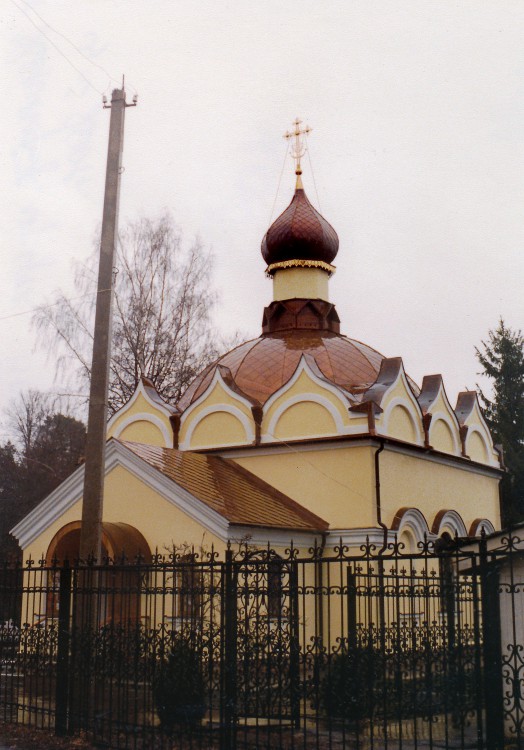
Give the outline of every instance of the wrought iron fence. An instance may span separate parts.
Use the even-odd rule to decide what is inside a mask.
[[[291,547],[283,556],[271,550],[229,549],[222,560],[214,551],[155,556],[151,564],[123,559],[84,566],[63,561],[28,563],[23,568],[4,565],[0,575],[0,605],[6,618],[0,628],[0,710],[2,718],[65,734],[83,728],[103,747],[135,749],[186,747],[205,748],[393,748],[501,748],[509,742],[518,746],[524,735],[524,602],[524,545],[514,532],[460,546],[458,540],[437,550],[428,542],[415,554],[406,554],[397,543],[380,552],[369,543],[356,552],[341,545],[330,553],[318,547],[306,552]]]

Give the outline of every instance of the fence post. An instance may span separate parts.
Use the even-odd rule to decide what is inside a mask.
[[[486,743],[488,750],[501,750],[504,746],[504,722],[501,647],[499,580],[498,571],[494,563],[489,564],[486,539],[482,537],[479,544],[480,570],[482,609],[483,659],[484,665],[484,692],[486,727]]]
[[[66,735],[68,731],[70,684],[70,660],[69,656],[70,646],[71,624],[70,616],[71,612],[71,569],[67,560],[60,569],[59,573],[58,626],[55,707],[55,734],[61,736]]]
[[[221,682],[221,721],[220,744],[221,750],[234,750],[236,743],[237,661],[237,584],[235,567],[232,550],[228,549],[223,570],[224,581],[223,590],[222,623],[223,646],[221,664],[222,677]]]
[[[291,716],[293,725],[296,730],[300,727],[300,652],[299,629],[299,596],[298,573],[298,563],[293,558],[290,563],[289,576],[290,600],[289,604],[290,616],[290,678],[291,700]]]

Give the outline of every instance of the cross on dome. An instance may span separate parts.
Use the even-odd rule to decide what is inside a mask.
[[[301,129],[302,120],[297,117],[293,123],[294,127],[294,131],[286,131],[283,137],[289,141],[294,138],[294,143],[291,143],[290,152],[292,157],[295,161],[295,173],[298,177],[302,174],[301,163],[301,159],[304,154],[306,149],[305,138],[313,129],[307,125]]]

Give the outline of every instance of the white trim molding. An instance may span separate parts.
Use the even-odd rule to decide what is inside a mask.
[[[157,400],[153,400],[148,393],[141,379],[129,401],[125,404],[116,412],[112,416],[108,422],[107,427],[108,433],[112,430],[115,423],[135,402],[138,398],[139,395],[142,395],[146,401],[150,404],[152,408],[165,415],[168,420],[174,412],[174,408],[170,408],[168,404],[163,405],[160,395]]]
[[[274,433],[279,420],[287,410],[297,404],[308,403],[315,403],[323,407],[333,419],[336,431],[334,434],[341,434],[345,429],[340,412],[336,408],[328,398],[319,394],[307,393],[300,393],[288,399],[276,409],[272,417],[266,430],[262,430],[261,443],[270,442],[279,439],[274,437]],[[293,436],[288,436],[287,439],[326,437],[325,433],[312,433],[306,435],[302,434]]]
[[[286,383],[279,388],[276,392],[271,395],[269,399],[265,402],[263,411],[264,419],[275,402],[289,390],[297,381],[303,372],[317,385],[321,388],[326,390],[336,397],[341,403],[345,411],[352,403],[347,392],[321,375],[320,370],[316,374],[310,366],[304,354],[303,354],[293,374]]]
[[[173,434],[162,421],[160,418],[153,414],[144,412],[139,414],[130,415],[124,419],[122,421],[113,432],[113,437],[119,439],[123,431],[132,424],[139,422],[145,422],[153,425],[158,428],[165,442],[165,447],[172,447],[173,443]]]
[[[191,449],[191,440],[194,432],[198,425],[207,417],[212,414],[226,413],[231,415],[239,421],[245,432],[245,439],[244,444],[252,444],[255,439],[255,434],[254,421],[249,419],[239,408],[228,404],[214,404],[202,410],[193,420],[187,430],[184,440],[180,442],[179,450],[187,450]],[[195,449],[213,448],[218,446],[212,445],[198,445]],[[229,447],[239,444],[236,442],[231,444],[221,443],[221,447]]]
[[[380,434],[389,437],[389,422],[393,412],[396,407],[400,407],[404,409],[414,429],[416,439],[415,444],[422,446],[423,440],[421,426],[422,421],[420,409],[413,395],[413,400],[401,396],[397,396],[388,403],[384,412],[377,420],[377,424],[380,425]],[[413,414],[413,407],[415,407],[416,414]]]
[[[464,537],[468,535],[468,533],[464,522],[460,514],[455,510],[446,510],[439,519],[439,523],[438,530],[435,532],[438,537],[443,533],[442,531],[445,526],[451,529],[454,534],[460,537]],[[437,519],[439,514],[438,513],[435,519]]]
[[[173,481],[143,460],[115,439],[110,439],[106,445],[105,475],[107,476],[117,465],[124,468],[172,504],[224,541],[228,539],[229,522],[225,518]],[[82,498],[84,481],[84,467],[82,466],[15,526],[11,532],[18,540],[23,549],[33,542],[44,531]]]

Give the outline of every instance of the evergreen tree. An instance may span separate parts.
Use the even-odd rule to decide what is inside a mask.
[[[480,395],[486,420],[492,432],[495,442],[502,446],[504,453],[504,461],[507,471],[501,483],[502,503],[502,521],[504,526],[524,521],[524,339],[521,331],[515,331],[505,325],[501,318],[498,327],[490,331],[488,340],[482,342],[482,349],[476,348],[476,356],[483,369],[482,374],[491,380],[493,395],[490,399],[480,390]]]

